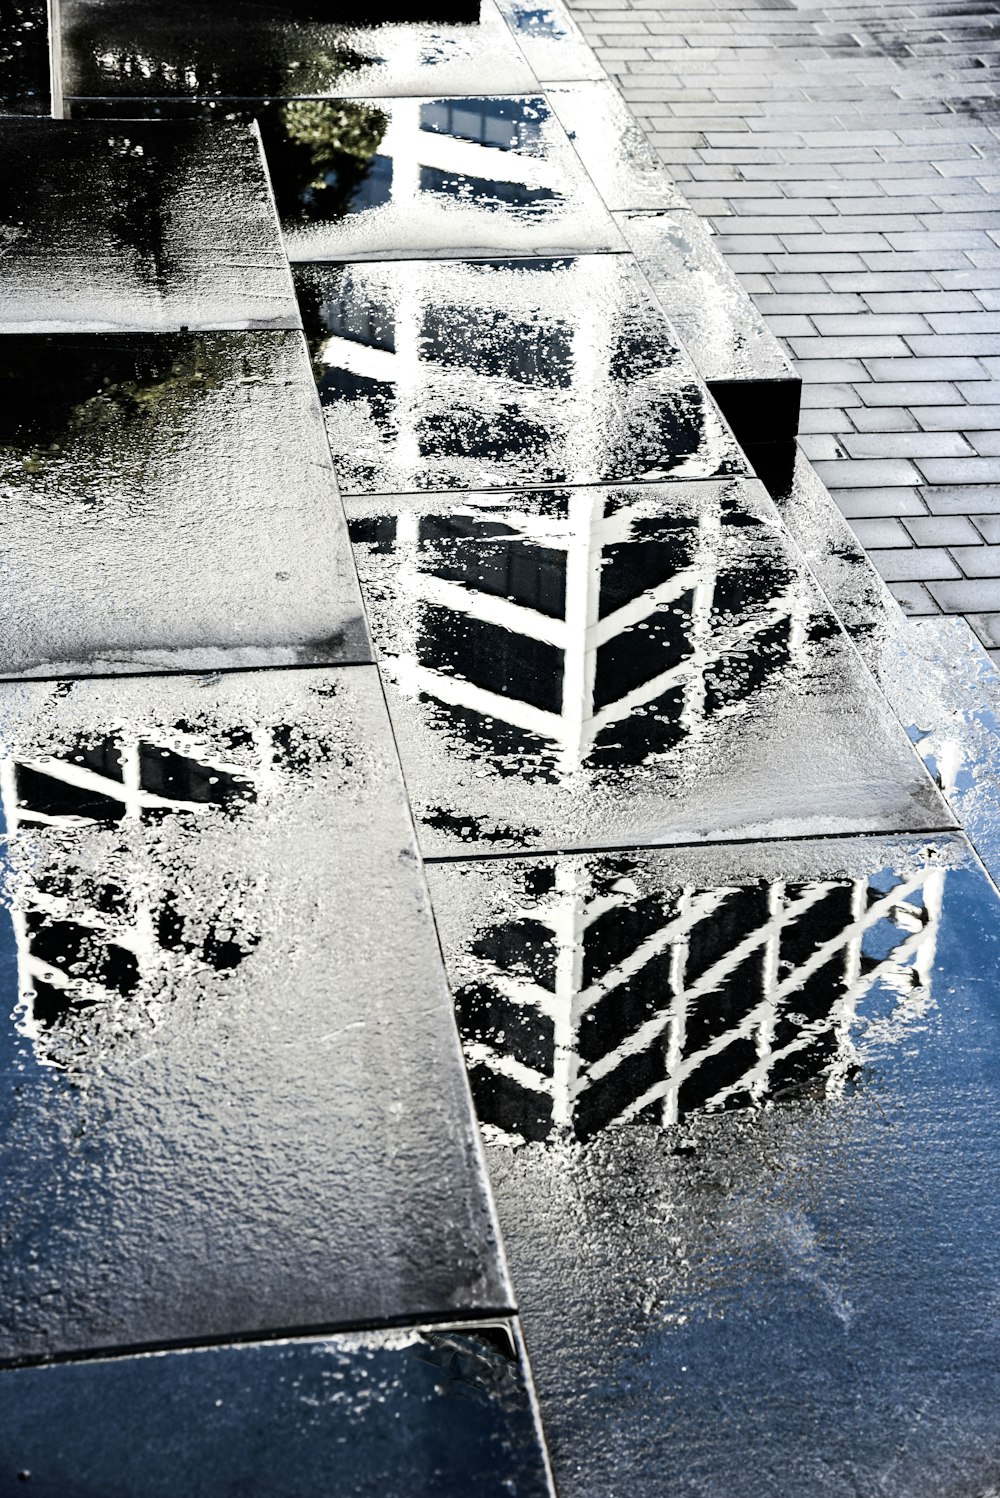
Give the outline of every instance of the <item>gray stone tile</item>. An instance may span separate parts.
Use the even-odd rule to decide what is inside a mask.
[[[5,1175],[9,1197],[0,1320],[3,1359],[459,1314],[509,1305],[447,994],[382,693],[375,668],[3,686],[4,923]]]
[[[535,75],[543,84],[605,79],[605,71],[565,7],[558,3],[550,4],[537,0],[498,0],[499,7]]]
[[[296,328],[300,323],[256,133],[244,127],[213,128],[202,122],[130,123],[126,132],[95,123],[28,120],[0,125],[0,165],[6,185],[0,212],[0,238],[4,246],[4,273],[0,290],[0,333],[29,332],[269,328]]]
[[[843,488],[912,486],[921,482],[921,474],[911,461],[905,458],[868,459],[825,461],[817,465],[817,469],[825,483],[831,488]]]
[[[958,568],[947,551],[928,547],[911,547],[907,541],[907,549],[897,550],[870,549],[869,556],[885,580],[890,582],[911,580],[926,581],[956,577],[960,575]]]
[[[889,1468],[899,1489],[975,1490],[992,1448],[999,1383],[997,1327],[978,1313],[1000,1270],[996,1236],[978,1191],[954,1183],[987,1179],[1000,1144],[997,1088],[983,1061],[983,1033],[991,1034],[998,913],[996,894],[966,844],[870,840],[438,866],[430,872],[480,1114],[492,1124],[488,1154],[560,1490],[571,1496],[618,1491],[654,1498],[668,1469],[682,1473],[681,1491],[745,1492],[747,1471],[763,1498],[808,1491],[827,1495]],[[901,1454],[895,1412],[903,1400],[924,1412]],[[670,1420],[651,1418],[650,1388],[669,1403]],[[769,1462],[756,1465],[765,1432]]]
[[[850,409],[849,418],[853,428],[862,433],[887,433],[913,431],[917,429],[917,424],[911,412],[899,406],[873,407],[858,406]]]
[[[982,538],[967,517],[957,516],[933,516],[908,518],[904,524],[918,546],[947,546],[981,544]]]
[[[964,405],[960,408],[916,405],[912,407],[912,413],[925,430],[960,430],[964,432],[993,431],[1000,422],[1000,405],[983,405]]]
[[[284,1339],[9,1370],[0,1374],[0,1412],[5,1434],[5,1482],[22,1480],[48,1498],[87,1486],[93,1491],[127,1491],[160,1498],[182,1491],[193,1498],[239,1492],[251,1498],[269,1498],[276,1493],[339,1492],[367,1498],[388,1494],[473,1491],[494,1498],[516,1492],[530,1498],[551,1498],[552,1492],[519,1331],[512,1321],[356,1332],[298,1341]]]
[[[296,282],[311,343],[338,481],[345,493],[508,486],[519,483],[703,477],[745,470],[745,461],[630,256],[606,255],[557,260],[435,261],[296,267]]]
[[[720,255],[698,216],[689,210],[678,210],[665,214],[619,214],[620,228],[665,311],[681,336],[700,375],[707,383],[742,442],[785,440],[796,435],[801,381],[783,350]]]
[[[54,675],[370,661],[371,657],[358,587],[302,333],[235,332],[198,334],[5,336],[0,342],[0,488],[5,506],[0,595],[0,676]]]
[[[921,431],[903,432],[882,430],[874,433],[848,435],[843,438],[843,446],[852,458],[886,458],[902,456],[911,457],[920,466],[924,458],[950,457],[974,457],[971,447],[958,431],[931,432]]]
[[[967,439],[979,456],[1000,457],[1000,430],[989,430],[971,431]]]
[[[1000,647],[1000,613],[973,613],[968,616],[969,622],[984,645],[994,650]]]
[[[189,0],[119,0],[111,7],[98,0],[61,0],[61,68],[65,96],[132,99],[167,97],[311,97],[476,95],[538,92],[535,78],[493,0],[459,1],[443,9],[444,21],[414,24],[401,6],[385,5],[379,25],[372,9],[340,22],[304,9],[291,18],[282,0],[263,0],[236,26],[229,13]]]
[[[1000,611],[1000,579],[989,578],[954,581],[930,582],[929,589],[939,606],[947,612],[970,614]]]
[[[962,397],[956,385],[946,381],[923,380],[911,377],[903,382],[882,378],[864,387],[860,394],[866,406],[907,406],[918,402],[921,407],[962,405]]]
[[[841,512],[847,517],[909,516],[926,514],[926,507],[921,498],[921,492],[914,488],[892,488],[880,489],[875,487],[860,489],[838,489],[832,492],[832,496]]]
[[[991,544],[1000,544],[1000,516],[994,515],[981,515],[976,517],[974,522],[975,526],[985,540]]]
[[[891,593],[905,615],[909,617],[919,617],[940,614],[940,609],[924,584],[910,580],[892,581],[889,585]]]
[[[1000,485],[993,484],[926,486],[922,488],[921,493],[929,510],[934,514],[964,514],[972,516],[1000,514]]]
[[[852,528],[861,544],[867,548],[889,548],[913,546],[913,540],[901,521],[893,516],[884,518],[860,518],[853,521]]]
[[[552,88],[547,91],[548,102],[558,117],[607,206],[615,210],[671,209],[685,206],[683,198],[648,143],[643,132],[632,117],[620,94],[607,79]]]
[[[951,459],[917,458],[917,463],[927,483],[944,485],[957,484],[1000,484],[1000,459],[970,456]]]
[[[981,541],[978,545],[964,546],[952,546],[950,553],[965,575],[974,578],[1000,578],[1000,545],[983,545]]]
[[[159,116],[192,115],[231,122],[259,122],[287,255],[293,262],[503,254],[550,254],[623,250],[627,247],[547,101],[539,96],[413,98],[149,101],[147,108]],[[123,101],[87,100],[75,105],[75,116],[116,118]]]
[[[732,481],[649,487],[349,500],[348,511],[358,564],[423,850],[431,858],[509,850],[628,845],[815,831],[937,825],[948,817],[787,538],[761,484]]]

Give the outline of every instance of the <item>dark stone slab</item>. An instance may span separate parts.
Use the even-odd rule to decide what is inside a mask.
[[[961,842],[863,839],[564,860],[497,860],[431,869],[435,909],[468,1043],[474,1088],[492,1137],[488,1155],[559,1490],[567,1498],[614,1492],[661,1498],[665,1470],[682,1498],[724,1493],[839,1495],[880,1485],[892,1493],[978,1493],[994,1482],[1000,1359],[996,1318],[987,1314],[1000,1266],[995,1180],[998,1137],[998,909],[996,892]],[[549,1134],[556,1104],[569,1119]]]
[[[626,249],[623,239],[543,96],[454,98],[161,101],[152,106],[159,116],[197,113],[201,118],[245,123],[258,120],[288,257],[300,261],[473,255],[561,253]],[[74,114],[110,118],[121,114],[121,101],[85,101]]]
[[[451,1010],[392,738],[375,668],[3,686],[4,906],[0,942],[4,1001],[2,1151],[6,1189],[0,1354],[7,1361],[92,1350],[460,1315],[509,1307]]]
[[[673,184],[615,86],[607,79],[553,87],[547,90],[548,99],[608,207],[614,210],[658,210],[684,208],[686,202]]]
[[[216,128],[204,122],[104,124],[33,120],[0,125],[0,167],[5,185],[0,210],[4,273],[0,289],[0,331],[48,332],[252,328],[296,328],[300,322],[256,132],[243,127]]]
[[[231,11],[184,0],[61,0],[63,90],[68,101],[80,96],[142,99],[160,97],[333,97],[537,92],[537,82],[492,0],[421,7],[347,5],[333,18],[328,7],[297,0],[259,0],[234,23]]]
[[[424,854],[436,858],[509,851],[624,846],[950,826],[953,819],[838,624],[759,483],[729,482],[347,500],[347,508],[362,585]]]
[[[48,15],[45,0],[7,0],[0,21],[0,115],[26,116],[47,114],[50,107],[50,81]]]
[[[0,675],[40,675],[364,661],[371,658],[361,601],[301,332],[137,335],[6,336],[0,339],[0,484],[5,520],[0,549]]]
[[[415,1494],[475,1492],[490,1498],[549,1498],[552,1492],[516,1323],[490,1323],[353,1334],[307,1340],[244,1344],[5,1371],[0,1376],[0,1490],[57,1498],[84,1491],[130,1493],[169,1498],[181,1491],[197,1498],[239,1493],[251,1498],[313,1498],[323,1491],[358,1498],[399,1498]]]
[[[498,0],[499,7],[538,79],[544,83],[604,79],[607,75],[575,22],[562,5],[540,3],[536,0]]]
[[[443,261],[296,267],[295,276],[341,490],[348,493],[509,486],[522,483],[588,483],[609,479],[697,478],[745,471],[744,460],[629,255],[601,255],[564,259]]]
[[[797,431],[802,382],[783,350],[712,242],[698,215],[687,209],[673,209],[668,213],[619,214],[618,223],[666,312],[679,333],[701,377],[705,380],[742,445],[791,440]]]

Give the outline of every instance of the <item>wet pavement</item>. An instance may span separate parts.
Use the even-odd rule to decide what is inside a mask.
[[[665,477],[704,478],[749,471],[745,459],[630,256],[603,255],[552,260],[398,261],[340,267],[296,266],[295,276],[340,489],[344,494],[402,492],[412,488],[445,489],[505,488],[529,483],[578,484]]]
[[[2,1156],[9,1183],[0,1332],[0,1489],[291,1493],[607,1494],[782,1495],[985,1493],[998,1474],[994,1219],[998,682],[964,637],[911,632],[795,444],[799,381],[655,161],[565,10],[507,0],[325,18],[309,3],[255,5],[242,26],[191,5],[60,0],[52,17],[56,121],[42,122],[24,89],[0,145],[37,163],[8,209],[0,471],[8,508],[0,692],[0,969],[7,1014]]]

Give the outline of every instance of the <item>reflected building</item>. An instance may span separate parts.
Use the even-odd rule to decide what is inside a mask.
[[[191,728],[179,724],[171,733],[144,737],[126,733],[82,739],[52,755],[0,760],[0,802],[10,847],[6,898],[13,927],[19,1000],[13,1021],[42,1066],[76,1069],[92,1045],[132,1030],[141,1016],[152,1023],[171,983],[202,971],[224,973],[238,967],[257,944],[254,890],[235,881],[208,894],[189,889],[182,864],[157,854],[165,821],[179,817],[188,821],[215,810],[231,818],[275,781],[277,745],[267,729],[236,732],[228,745],[209,744]],[[96,827],[111,833],[95,862],[91,838]],[[43,832],[19,850],[17,834]]]
[[[525,484],[700,478],[747,472],[745,461],[630,257],[604,254],[564,258],[428,260],[295,266],[295,278],[340,486],[344,493],[403,493],[416,489],[499,489]]]
[[[512,1142],[570,1135],[586,1140],[606,1127],[638,1121],[670,1126],[693,1112],[755,1106],[771,1099],[839,1091],[863,1059],[868,1000],[875,1010],[890,1008],[898,1030],[928,1004],[945,870],[922,863],[901,874],[802,881],[760,880],[745,885],[711,888],[653,883],[626,857],[596,860],[564,859],[541,863],[524,875],[519,914],[476,931],[465,950],[451,953],[458,1018],[480,1121]]]
[[[386,676],[406,698],[437,705],[439,731],[480,749],[499,771],[529,781],[566,782],[582,772],[597,776],[664,755],[676,755],[711,732],[714,724],[749,712],[762,688],[806,664],[828,626],[803,579],[781,553],[743,555],[746,535],[762,525],[748,509],[719,491],[666,509],[661,497],[636,488],[531,491],[447,508],[429,500],[381,517],[350,505],[351,531]]]

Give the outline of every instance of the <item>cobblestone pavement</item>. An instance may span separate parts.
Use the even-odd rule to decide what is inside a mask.
[[[720,248],[793,358],[803,378],[802,444],[904,608],[912,614],[965,613],[987,647],[1000,648],[1000,158],[996,72],[1000,23],[997,4],[974,0],[798,6],[783,0],[743,8],[715,0],[669,9],[653,0],[595,0],[572,9],[683,194],[714,225]]]

